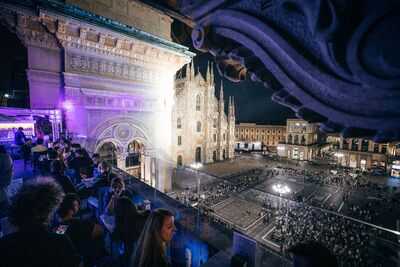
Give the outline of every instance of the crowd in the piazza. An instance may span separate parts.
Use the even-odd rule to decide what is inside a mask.
[[[228,178],[223,179],[219,179],[215,182],[204,185],[200,185],[200,191],[198,191],[196,187],[188,188],[182,191],[177,194],[176,199],[187,205],[192,205],[195,203],[200,203],[202,207],[211,207],[229,197],[233,194],[241,192],[246,189],[260,183],[261,179],[260,174],[254,174],[260,170],[255,169],[240,175],[236,175]]]
[[[313,171],[303,169],[287,168],[280,167],[274,170],[275,175],[281,175],[287,177],[298,178],[305,183],[326,186],[332,186],[338,188],[343,191],[343,195],[342,200],[347,208],[341,210],[342,213],[369,222],[373,222],[380,214],[400,208],[400,201],[398,197],[400,192],[397,187],[392,187],[385,185],[378,186],[377,184],[372,182],[362,173],[356,173],[348,169],[323,170]],[[362,192],[362,194],[372,196],[372,199],[363,205],[358,205],[350,202],[351,198],[359,192]],[[335,208],[323,203],[313,202],[312,204],[328,210],[336,210]]]
[[[371,254],[369,248],[372,236],[375,237],[379,235],[378,230],[367,226],[330,213],[319,210],[309,206],[301,205],[296,205],[292,204],[285,204],[276,211],[275,229],[271,237],[280,243],[282,252],[286,252],[300,240],[308,241],[321,242],[330,249],[335,256],[340,260],[342,266],[379,266],[379,260]]]
[[[25,168],[31,164],[36,178],[28,179],[13,197],[9,198],[7,189],[12,181],[13,171],[13,161],[5,146],[0,145],[0,189],[1,221],[7,221],[10,227],[3,229],[3,225],[8,225],[1,222],[0,234],[0,266],[11,267],[36,267],[121,266],[159,267],[171,266],[166,249],[175,231],[174,214],[166,209],[151,209],[143,203],[134,203],[134,192],[130,189],[124,178],[113,173],[109,163],[101,160],[98,154],[89,155],[85,148],[69,139],[61,139],[55,142],[45,142],[41,137],[33,141],[25,137],[21,128],[15,133],[15,143],[19,148],[19,152]],[[118,256],[112,255],[115,250]]]
[[[395,236],[371,226],[346,218],[322,205],[315,207],[308,205],[307,201],[300,201],[293,195],[289,195],[286,200],[254,188],[254,186],[276,176],[297,177],[304,183],[308,183],[338,187],[348,193],[343,196],[343,201],[347,201],[353,192],[360,191],[365,193],[374,194],[381,198],[381,201],[367,201],[365,205],[361,207],[354,204],[350,205],[343,213],[348,216],[370,222],[381,210],[394,209],[399,204],[394,199],[393,191],[397,190],[390,187],[378,187],[361,175],[356,176],[346,169],[333,173],[329,171],[308,171],[292,168],[266,168],[261,174],[244,174],[238,175],[230,180],[218,179],[212,183],[200,187],[200,193],[196,187],[182,191],[176,198],[189,206],[197,203],[200,196],[200,203],[206,203],[202,207],[213,221],[221,223],[230,229],[238,228],[239,226],[218,216],[218,212],[212,209],[212,206],[216,206],[224,200],[244,191],[249,192],[244,196],[254,200],[263,207],[258,214],[253,214],[251,210],[246,210],[246,216],[251,217],[255,220],[262,218],[262,222],[265,226],[274,228],[268,238],[280,245],[281,254],[289,255],[300,241],[308,244],[321,243],[336,257],[331,258],[332,266],[383,266],[379,257],[371,253],[371,243],[378,239],[385,240],[385,242],[397,242]],[[325,262],[325,266],[330,266]]]

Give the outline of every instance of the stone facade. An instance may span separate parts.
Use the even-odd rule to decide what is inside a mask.
[[[112,3],[114,9],[118,9],[115,1],[76,1],[84,10],[66,3],[41,1],[41,7],[0,4],[1,22],[15,33],[26,47],[28,52],[28,77],[30,96],[30,107],[37,109],[62,109],[65,130],[92,152],[96,152],[105,144],[111,144],[115,148],[117,166],[125,171],[130,144],[135,141],[141,144],[139,165],[134,172],[145,181],[163,191],[168,191],[171,185],[170,177],[172,172],[171,159],[171,121],[174,79],[175,72],[192,59],[193,54],[186,48],[156,36],[125,25],[123,20],[114,21],[87,11],[96,2]],[[156,24],[163,20],[170,26],[171,20],[158,12],[150,12],[146,24]],[[169,32],[153,29],[162,37]],[[112,9],[109,17],[119,19],[114,15],[118,12]]]
[[[241,123],[236,125],[235,134],[236,142],[260,142],[263,146],[272,151],[276,151],[277,146],[280,142],[284,142],[286,137],[286,125],[263,125],[252,123]]]
[[[339,148],[335,154],[336,159],[338,164],[342,166],[353,168],[358,168],[363,170],[370,169],[376,167],[380,167],[386,169],[388,162],[389,148],[387,143],[383,144],[376,143],[370,140],[365,139],[353,138],[346,138],[340,137]]]
[[[278,155],[285,157],[289,159],[298,160],[312,160],[319,156],[321,151],[322,146],[325,142],[325,136],[319,132],[319,125],[316,123],[310,123],[306,121],[299,119],[288,119],[287,121],[286,136],[284,144],[278,145]]]
[[[174,159],[177,165],[189,165],[194,162],[209,163],[234,157],[234,143],[235,117],[234,100],[229,97],[228,115],[225,114],[225,107],[223,91],[222,84],[218,100],[215,95],[215,88],[213,66],[207,68],[205,79],[200,73],[195,73],[193,64],[186,66],[186,74],[184,78],[177,78],[175,84],[175,104],[173,110],[172,122],[173,128],[173,151]]]
[[[129,0],[66,0],[67,3],[75,5],[83,9],[91,12],[134,27],[141,30],[155,35],[167,40],[171,40],[171,27],[172,19],[160,11],[142,3],[142,2],[134,0],[135,1]]]

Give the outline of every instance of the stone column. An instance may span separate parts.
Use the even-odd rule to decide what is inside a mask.
[[[119,153],[121,154],[117,155],[117,167],[122,170],[126,170],[126,158],[128,155],[129,154],[125,152],[123,153]]]
[[[144,180],[145,182],[150,184],[151,178],[151,157],[147,155],[145,157],[145,171]]]
[[[145,157],[143,153],[141,153],[140,158],[140,180],[144,180],[145,174]]]

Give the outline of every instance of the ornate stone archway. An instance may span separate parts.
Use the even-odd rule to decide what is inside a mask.
[[[136,141],[140,142],[144,148],[141,158],[140,175],[140,179],[153,186],[156,186],[156,171],[153,167],[155,160],[155,156],[154,143],[146,126],[141,122],[128,117],[119,116],[108,120],[102,123],[92,131],[88,137],[88,141],[87,145],[91,151],[97,151],[104,143],[111,142],[117,147],[117,167],[123,170],[126,170],[126,159],[128,155],[128,147],[131,142]]]

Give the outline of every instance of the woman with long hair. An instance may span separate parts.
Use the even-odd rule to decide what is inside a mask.
[[[171,265],[168,260],[166,254],[166,247],[171,240],[176,229],[174,223],[174,217],[171,211],[164,209],[157,209],[152,212],[147,220],[143,230],[139,238],[137,247],[132,262],[131,267],[170,267]]]
[[[123,242],[125,249],[124,258],[125,256],[125,262],[128,263],[129,259],[133,252],[136,243],[144,227],[146,220],[149,215],[149,211],[141,211],[137,209],[136,205],[132,202],[130,198],[126,197],[120,197],[116,202],[114,211],[115,219],[115,223],[116,227],[113,233],[113,239]]]

